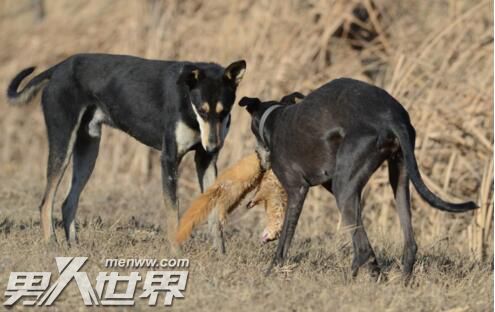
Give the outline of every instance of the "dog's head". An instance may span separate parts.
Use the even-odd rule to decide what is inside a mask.
[[[204,149],[208,152],[217,152],[222,146],[230,125],[230,113],[235,101],[236,89],[242,78],[246,69],[246,63],[243,59],[233,63],[226,67],[221,73],[208,71],[193,64],[188,64],[184,66],[179,76],[177,83],[186,87],[188,91],[191,106],[199,126],[201,134],[201,143]]]
[[[280,101],[267,101],[263,102],[258,98],[243,97],[239,102],[239,106],[247,108],[246,109],[250,114],[252,118],[251,125],[251,129],[257,140],[258,144],[264,145],[264,139],[261,138],[260,131],[260,124],[262,117],[272,106],[277,105],[281,105],[285,106],[294,104],[304,98],[304,95],[298,92],[295,92],[282,97]]]

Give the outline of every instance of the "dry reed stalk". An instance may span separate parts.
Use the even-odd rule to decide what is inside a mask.
[[[265,99],[279,98],[288,92],[299,91],[305,93],[336,77],[347,76],[368,81],[385,88],[407,108],[417,132],[417,154],[420,169],[427,183],[437,193],[449,200],[478,199],[486,205],[476,216],[436,214],[413,192],[414,226],[419,240],[434,241],[439,237],[434,233],[455,233],[450,243],[460,250],[468,250],[473,246],[491,253],[493,203],[489,189],[493,184],[488,165],[493,151],[493,18],[490,10],[491,2],[486,0],[474,3],[468,0],[416,1],[376,0],[368,22],[357,20],[352,14],[353,5],[372,6],[368,0],[262,1],[182,1],[46,0],[46,17],[37,24],[32,12],[19,10],[29,1],[6,0],[0,2],[0,38],[5,48],[0,50],[0,85],[5,86],[15,73],[23,67],[35,64],[42,70],[70,55],[79,52],[99,52],[126,53],[161,59],[181,59],[214,61],[224,64],[243,57],[248,63],[247,73],[238,91],[238,96],[259,96]],[[38,104],[21,109],[8,107],[0,98],[0,124],[1,174],[15,174],[17,180],[34,176],[43,184],[47,149],[43,118]],[[153,152],[117,131],[105,128],[99,160],[90,184],[118,185],[121,181],[159,183],[160,173],[157,152]],[[387,182],[387,171],[381,168],[370,181],[366,190],[365,225],[377,222],[384,229],[398,229],[397,219],[391,213],[393,197]],[[297,235],[317,236],[321,229],[334,231],[339,217],[338,209],[325,191],[310,192]],[[243,110],[234,107],[232,128],[218,162],[220,170],[240,159],[254,147],[249,118]],[[180,191],[181,205],[185,207],[198,192],[193,163],[188,155],[181,167]],[[340,22],[348,33],[352,22],[379,34],[372,42],[359,42],[363,50],[357,51],[350,46],[357,41],[331,36]],[[240,226],[253,227],[254,213],[244,215]],[[464,231],[471,222],[482,222],[483,235],[475,225]],[[470,246],[465,245],[469,235],[473,238]],[[312,226],[315,219],[319,227]]]
[[[470,248],[476,259],[482,260],[486,257],[487,249],[487,244],[489,243],[490,231],[493,226],[493,157],[486,163],[479,196],[480,209],[474,212],[474,220],[469,227],[470,235]]]

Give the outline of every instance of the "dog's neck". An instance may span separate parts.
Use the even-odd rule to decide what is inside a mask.
[[[255,151],[260,161],[260,166],[263,171],[269,170],[271,168],[270,155],[270,151],[265,147],[258,143],[256,146]]]
[[[273,105],[264,111],[260,119],[258,130],[259,137],[261,142],[258,142],[256,149],[256,151],[260,160],[261,166],[263,170],[267,170],[271,168],[270,161],[270,152],[271,134],[268,128],[268,126],[273,123],[268,123],[268,119],[272,112],[273,112],[278,108],[283,105]]]
[[[272,112],[273,112],[278,108],[282,106],[283,105],[273,105],[264,111],[260,119],[259,128],[258,130],[259,136],[264,146],[268,149],[269,149],[270,139],[270,135],[267,130],[266,128],[268,119]]]

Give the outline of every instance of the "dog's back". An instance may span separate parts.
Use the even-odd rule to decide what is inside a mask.
[[[348,78],[338,78],[324,85],[307,95],[305,99],[299,104],[284,110],[287,115],[294,114],[295,121],[300,125],[311,128],[315,127],[321,129],[322,125],[327,125],[332,128],[337,127],[347,128],[359,126],[363,129],[370,127],[375,128],[381,125],[377,125],[376,120],[386,121],[399,120],[410,123],[409,115],[400,103],[384,90],[368,83]],[[318,129],[308,129],[308,131],[316,130]]]

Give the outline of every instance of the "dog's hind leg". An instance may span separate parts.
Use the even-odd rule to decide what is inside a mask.
[[[89,109],[83,116],[77,135],[73,152],[73,171],[71,187],[69,192],[62,206],[62,211],[64,228],[67,240],[70,243],[76,242],[77,238],[75,224],[75,218],[79,201],[80,195],[93,171],[99,150],[100,137],[95,137],[89,134],[89,124],[92,119],[94,111]]]
[[[408,278],[412,272],[416,258],[417,246],[415,239],[411,219],[409,183],[409,178],[402,155],[398,154],[396,159],[392,159],[388,161],[389,175],[390,183],[393,190],[404,238],[404,246],[402,262],[404,275]]]
[[[70,105],[71,103],[62,102],[46,88],[42,98],[42,103],[47,129],[49,145],[49,151],[47,169],[47,180],[44,195],[40,207],[42,232],[44,240],[48,242],[52,239],[55,239],[52,212],[57,190],[69,161],[72,153],[78,130],[85,108],[74,105]]]
[[[336,163],[335,174],[332,180],[332,190],[336,196],[337,204],[341,212],[344,223],[351,233],[352,237],[354,253],[352,265],[352,275],[356,276],[360,267],[368,262],[372,276],[378,277],[379,269],[376,257],[370,243],[362,222],[361,213],[361,191],[373,173],[383,161],[383,156],[379,154],[376,145],[376,137],[372,136],[364,137],[354,137],[348,136],[344,140],[338,151]]]

